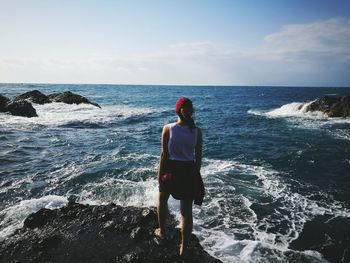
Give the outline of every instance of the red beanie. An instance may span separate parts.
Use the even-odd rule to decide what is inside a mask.
[[[175,111],[177,112],[183,107],[188,107],[192,108],[193,107],[192,102],[191,100],[185,97],[182,97],[178,99],[175,106]]]

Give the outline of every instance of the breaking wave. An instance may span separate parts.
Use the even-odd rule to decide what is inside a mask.
[[[329,200],[324,195],[324,200],[315,201],[297,192],[284,180],[282,175],[267,166],[254,164],[247,164],[232,160],[203,159],[202,175],[206,186],[207,194],[202,207],[194,207],[195,233],[200,239],[203,246],[211,254],[226,262],[247,262],[287,261],[293,259],[306,259],[312,262],[325,262],[317,251],[295,251],[288,249],[290,242],[297,238],[303,227],[304,223],[318,215],[331,214],[335,216],[350,217],[350,212],[345,209],[340,202]],[[50,208],[58,208],[67,203],[67,196],[71,194],[77,195],[79,203],[102,204],[113,202],[120,205],[145,206],[155,206],[157,198],[157,181],[155,175],[156,165],[149,165],[151,159],[155,160],[156,156],[142,155],[138,156],[132,154],[123,157],[111,156],[97,159],[88,165],[83,165],[72,167],[66,167],[53,173],[46,180],[46,191],[51,192],[52,187],[70,189],[63,196],[49,195],[38,198],[23,200],[3,210],[0,215],[2,219],[0,237],[4,238],[22,225],[25,217],[43,207]],[[98,166],[103,168],[103,163],[124,159],[126,161],[138,159],[146,159],[148,164],[126,171],[100,170],[99,179],[91,178],[88,182],[84,172],[91,166]],[[171,198],[169,202],[170,210],[179,218],[179,202]],[[75,189],[72,185],[78,185],[80,189]],[[79,180],[83,180],[79,186]]]
[[[291,117],[307,118],[318,119],[327,119],[328,117],[327,115],[322,112],[318,111],[308,112],[306,111],[307,107],[313,102],[303,103],[298,102],[294,102],[292,103],[286,104],[282,106],[279,108],[267,111],[251,110],[248,111],[249,114],[268,117],[270,118]]]
[[[81,128],[100,128],[109,123],[124,120],[131,117],[146,115],[155,111],[154,109],[142,107],[133,107],[125,105],[104,105],[101,109],[89,104],[73,104],[57,103],[55,102],[42,105],[34,104],[33,105],[37,112],[38,117],[29,118],[17,116],[13,116],[5,113],[0,113],[0,122],[4,127],[28,128],[28,126],[40,126]]]
[[[327,199],[325,193],[323,200],[316,201],[298,192],[288,183],[283,179],[283,175],[268,167],[252,164],[246,164],[235,161],[210,159],[205,161],[206,165],[203,168],[203,175],[206,183],[209,202],[204,203],[203,209],[195,208],[196,234],[201,237],[202,244],[212,255],[216,256],[225,262],[279,262],[305,260],[309,262],[326,262],[317,251],[295,251],[288,248],[290,243],[297,238],[303,227],[305,222],[319,215],[329,214],[337,216],[350,217],[350,212],[339,202]]]

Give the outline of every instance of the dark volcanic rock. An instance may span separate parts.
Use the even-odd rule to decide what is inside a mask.
[[[8,111],[6,110],[6,106],[10,101],[10,99],[2,95],[0,95],[0,112],[4,112]]]
[[[60,93],[55,93],[48,96],[51,101],[56,102],[61,102],[69,104],[79,104],[83,103],[87,104],[91,104],[97,107],[102,108],[96,103],[90,102],[88,99],[80,95],[72,93],[73,92],[67,91],[66,92]]]
[[[322,98],[318,99],[310,104],[306,109],[306,111],[320,111],[326,114],[330,117],[350,117],[350,94],[342,97],[334,97],[326,96]]]
[[[98,104],[91,102],[86,98],[77,94],[75,94],[69,91],[61,93],[57,93],[47,96],[39,91],[37,90],[33,90],[22,94],[18,96],[12,101],[8,98],[4,96],[0,95],[0,112],[8,112],[15,116],[32,117],[36,117],[38,116],[35,109],[29,101],[38,104],[42,104],[54,102],[61,102],[69,104],[79,104],[83,103],[87,104],[91,104],[97,107],[102,108]]]
[[[350,239],[349,235],[350,227],[350,219],[345,217],[336,217],[329,215],[320,215],[310,221],[306,222],[303,229],[298,238],[291,243],[289,248],[303,251],[306,250],[315,250],[319,252],[328,260],[333,263],[342,262],[350,262]]]
[[[48,209],[42,208],[37,212],[30,215],[25,219],[24,224],[24,228],[32,228],[41,227],[45,225],[56,213],[55,214],[56,211]]]
[[[0,262],[132,262],[163,262],[192,262],[196,263],[215,262],[221,262],[204,251],[196,237],[192,234],[188,255],[183,259],[179,259],[180,230],[174,227],[178,224],[171,215],[169,222],[168,239],[164,240],[155,237],[153,233],[158,224],[157,221],[156,208],[123,207],[112,204],[101,206],[93,206],[80,204],[70,201],[67,206],[54,210],[42,209],[31,215],[25,220],[23,228],[18,230],[0,244]]]
[[[14,101],[26,100],[27,99],[34,103],[39,104],[51,103],[51,101],[49,98],[49,97],[37,90],[33,90],[20,95],[16,97],[15,97]]]
[[[5,110],[9,112],[13,115],[17,116],[30,117],[36,117],[38,116],[35,109],[30,102],[23,100],[21,101],[13,101],[7,104],[5,108]]]

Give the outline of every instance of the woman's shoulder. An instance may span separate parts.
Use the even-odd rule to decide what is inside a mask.
[[[164,125],[163,128],[169,129],[170,128],[176,125],[176,122],[172,123],[169,123]]]
[[[163,127],[163,131],[169,131],[171,127],[173,127],[175,123],[167,123],[169,124],[165,124]]]

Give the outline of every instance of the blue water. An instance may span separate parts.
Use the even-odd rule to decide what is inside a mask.
[[[203,206],[194,208],[195,225],[193,230],[200,238],[202,245],[213,255],[226,262],[284,262],[302,258],[306,262],[324,262],[322,255],[316,251],[296,251],[289,249],[289,245],[302,231],[304,223],[320,215],[326,214],[350,218],[350,119],[331,119],[316,113],[305,113],[297,107],[328,94],[340,96],[349,93],[350,89],[342,88],[282,87],[242,87],[81,85],[0,84],[0,94],[13,97],[30,90],[37,89],[46,94],[70,90],[100,104],[102,109],[89,105],[69,105],[57,103],[42,105],[35,105],[39,118],[23,118],[0,113],[0,235],[4,238],[20,226],[24,218],[30,213],[44,207],[55,208],[65,204],[69,195],[75,194],[81,202],[96,204],[114,202],[118,204],[144,206],[156,205],[157,184],[156,179],[156,170],[160,148],[160,137],[163,124],[177,121],[173,108],[178,96],[190,97],[194,103],[196,124],[202,128],[204,141],[202,174],[207,191]],[[173,212],[178,214],[178,203],[171,198],[170,207]]]

